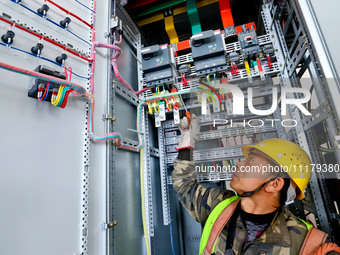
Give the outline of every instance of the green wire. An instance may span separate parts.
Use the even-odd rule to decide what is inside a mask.
[[[213,100],[216,105],[217,103],[214,97],[210,91],[206,89],[201,88],[201,89],[210,95],[210,96]]]
[[[189,18],[190,24],[191,24],[192,34],[194,34],[202,32],[202,30],[199,18],[196,2],[196,0],[186,0],[187,13]]]
[[[65,95],[68,89],[68,88],[65,87],[62,92],[62,94],[59,102],[56,107],[60,107],[62,104],[64,100]]]
[[[322,147],[319,147],[321,151],[328,152],[330,153],[335,151],[333,150],[327,149]]]

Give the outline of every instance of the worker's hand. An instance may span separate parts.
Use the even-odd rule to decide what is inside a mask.
[[[178,145],[177,150],[190,148],[193,149],[195,148],[195,144],[199,138],[200,132],[200,125],[198,120],[195,114],[192,114],[190,122],[190,127],[187,117],[183,117],[180,122],[179,127],[181,134]]]
[[[340,249],[336,244],[332,243],[324,243],[315,251],[313,255],[339,255],[340,253]]]

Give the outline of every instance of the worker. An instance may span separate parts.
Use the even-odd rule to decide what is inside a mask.
[[[315,254],[325,254],[330,255],[340,254],[340,248],[334,243],[325,243],[327,235],[303,220],[298,218],[285,207],[285,202],[304,199],[304,191],[311,177],[311,161],[306,152],[296,144],[287,140],[276,138],[267,139],[256,145],[244,145],[241,150],[246,160],[236,163],[236,170],[229,185],[236,191],[237,195],[231,190],[221,190],[214,188],[206,188],[196,182],[196,168],[194,162],[190,161],[192,157],[192,151],[200,134],[200,126],[196,116],[192,114],[190,125],[186,116],[181,120],[179,127],[181,134],[178,147],[179,154],[174,162],[174,169],[172,175],[173,186],[178,194],[180,201],[194,219],[204,225],[200,245],[200,255],[214,254],[218,255],[265,254],[281,255],[302,254],[310,255]],[[287,171],[284,167],[290,165],[298,167]],[[266,171],[275,167],[282,171]],[[244,169],[257,169],[260,170],[251,172]]]

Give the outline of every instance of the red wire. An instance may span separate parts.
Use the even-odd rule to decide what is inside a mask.
[[[272,68],[272,63],[269,55],[267,55],[268,64],[269,68]]]
[[[201,84],[207,87],[213,91],[216,95],[218,98],[221,105],[222,107],[222,102],[220,97],[216,90],[212,87],[211,86],[204,83]]]
[[[5,22],[11,25],[12,26],[17,27],[17,28],[22,30],[30,34],[40,38],[41,39],[61,48],[66,51],[80,58],[89,62],[93,61],[92,60],[84,57],[77,53],[58,43],[48,38],[38,34],[23,27],[5,19],[1,17],[0,16],[0,20]]]
[[[261,72],[263,71],[260,59],[257,59],[257,62],[260,73]]]
[[[38,100],[41,101],[44,99],[48,90],[47,88],[49,87],[50,82],[49,82],[46,87],[45,90],[45,91],[42,97],[40,99],[38,96]]]
[[[43,100],[44,96],[40,97],[37,97],[38,100],[41,101]],[[39,95],[39,91],[38,89],[38,93]],[[47,89],[46,88],[46,90],[47,90]]]
[[[65,13],[70,15],[84,23],[84,24],[88,26],[92,29],[94,27],[87,22],[82,19],[78,16],[69,11],[57,4],[53,1],[49,0],[44,0],[48,2],[49,2],[57,7],[61,10],[65,12]]]
[[[234,22],[230,6],[230,0],[221,0],[219,1],[220,13],[224,29],[226,27],[233,26],[234,24]]]
[[[64,108],[65,108],[65,107],[67,103],[69,94],[74,90],[70,89],[66,92],[64,99],[64,100],[61,106],[59,107]]]
[[[72,67],[69,67],[70,74],[69,75],[69,81],[71,81],[72,73]]]
[[[66,66],[64,66],[64,71],[66,78],[67,82],[68,80],[68,76]]]
[[[136,94],[140,94],[148,90],[148,88],[145,88],[141,90],[136,92]]]
[[[165,99],[167,98],[162,98],[166,103],[167,110],[170,111],[169,105],[167,100]]]

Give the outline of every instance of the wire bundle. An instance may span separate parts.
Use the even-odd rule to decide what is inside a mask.
[[[52,97],[51,101],[52,105],[53,105],[57,107],[65,108],[65,107],[67,103],[69,94],[74,90],[69,88],[65,86],[60,85],[58,92],[53,99],[53,94]]]

